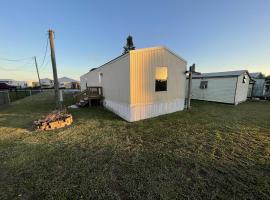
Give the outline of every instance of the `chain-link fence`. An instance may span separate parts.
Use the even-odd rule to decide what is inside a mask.
[[[11,103],[10,102],[9,92],[7,91],[0,91],[0,106],[3,105]]]
[[[7,91],[0,91],[0,105],[7,104],[14,101],[25,98],[25,97],[33,95],[41,92],[41,90],[39,89],[15,89],[17,90]]]

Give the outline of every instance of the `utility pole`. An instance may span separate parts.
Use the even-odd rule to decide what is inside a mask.
[[[60,100],[60,95],[58,79],[56,63],[55,53],[54,40],[54,34],[53,30],[49,29],[48,34],[49,32],[49,37],[51,53],[51,59],[53,71],[54,83],[55,97],[56,103],[56,107],[57,109],[61,109],[62,107]]]
[[[38,68],[36,57],[37,56],[34,56],[35,64],[38,78],[41,91],[42,91],[42,87],[40,78]]]

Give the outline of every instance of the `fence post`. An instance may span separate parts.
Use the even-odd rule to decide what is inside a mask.
[[[61,101],[60,106],[61,111],[63,108],[63,91],[61,90],[59,90],[60,94],[60,103]]]
[[[9,91],[7,91],[8,100],[8,104],[12,103],[11,102]]]

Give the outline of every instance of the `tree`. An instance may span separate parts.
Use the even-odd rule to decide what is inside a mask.
[[[260,79],[264,79],[265,77],[265,75],[261,73],[258,75],[259,80]]]
[[[133,43],[133,39],[132,36],[129,35],[126,40],[127,40],[126,44],[127,45],[123,47],[124,49],[123,54],[129,53],[130,50],[135,50],[135,47]]]

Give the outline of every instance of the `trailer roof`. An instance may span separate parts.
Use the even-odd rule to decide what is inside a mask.
[[[205,73],[193,75],[193,78],[206,78],[221,77],[236,77],[241,75],[245,73],[246,73],[250,76],[247,70],[239,70],[235,71],[231,71],[219,72]]]
[[[143,51],[148,50],[161,49],[165,49],[170,52],[170,53],[174,55],[180,59],[185,62],[187,62],[187,61],[174,52],[168,48],[164,46],[158,46],[154,47],[151,47],[138,49],[132,50],[129,52],[134,51]],[[90,69],[89,71],[93,71],[102,67],[103,67],[103,66],[116,61],[130,54],[131,53],[125,53],[127,54],[123,54],[103,64],[95,68]]]

